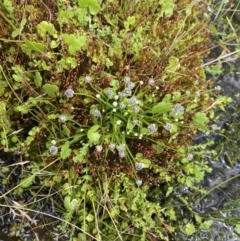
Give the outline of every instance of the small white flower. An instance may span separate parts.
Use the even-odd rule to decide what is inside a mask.
[[[214,124],[210,127],[212,127],[212,131],[213,129],[214,131],[218,129],[218,126],[215,124]]]
[[[143,181],[142,180],[138,180],[137,179],[136,184],[138,187],[142,185]]]
[[[117,120],[116,124],[119,125],[123,122],[121,120]]]
[[[127,86],[128,86],[129,89],[133,89],[135,86],[136,85],[132,82],[129,82]]]
[[[135,118],[132,122],[133,125],[138,125],[139,123],[140,122],[136,119]]]
[[[54,145],[49,148],[49,152],[53,155],[57,154],[58,150],[58,148]]]
[[[132,94],[132,90],[130,88],[126,88],[125,90],[124,88],[124,94],[127,96],[131,96]]]
[[[65,115],[60,115],[59,118],[59,122],[64,123],[68,120],[67,119]]]
[[[120,157],[121,158],[125,157],[125,146],[122,144],[117,147],[118,153]]]
[[[187,158],[190,162],[193,158],[193,155],[194,154],[190,153],[187,155]]]
[[[145,83],[142,81],[139,82],[141,86],[142,85]]]
[[[138,101],[136,97],[134,96],[133,96],[128,100],[130,105],[134,105],[138,104]]]
[[[93,79],[89,76],[85,76],[85,81],[86,83],[90,83],[92,80]]]
[[[127,77],[124,77],[123,81],[127,84],[131,81],[130,77],[126,76]]]
[[[163,127],[168,131],[170,131],[172,129],[172,125],[169,123],[168,123]]]
[[[152,133],[156,131],[156,125],[154,124],[150,124],[148,127],[149,132],[153,132]]]
[[[113,95],[113,91],[111,89],[107,89],[105,92],[108,97],[111,98]]]
[[[101,113],[98,109],[94,109],[96,110],[93,110],[92,114],[93,112],[93,116],[97,117],[101,117]]]
[[[155,80],[152,78],[151,77],[148,81],[148,84],[152,86],[155,84]]]
[[[134,133],[134,136],[138,136],[138,133]]]
[[[69,88],[65,91],[65,95],[68,97],[66,98],[72,98],[74,95],[74,91],[70,88]]]
[[[197,97],[200,97],[201,93],[200,95],[200,91],[196,91],[195,94]]]
[[[119,106],[118,105],[118,104],[115,100],[112,105],[115,107]]]
[[[96,98],[100,98],[101,97],[100,94],[96,94]]]
[[[126,103],[124,102],[120,102],[119,107],[122,109],[126,108]]]
[[[140,107],[135,105],[133,108],[133,110],[135,113],[139,113],[140,109]]]
[[[54,140],[52,140],[51,143],[54,147],[56,145],[56,141]]]
[[[135,169],[138,171],[142,170],[144,166],[143,163],[137,162],[135,165]]]
[[[118,110],[115,108],[113,108],[113,112],[116,112]]]
[[[116,146],[114,143],[110,143],[108,147],[109,147],[110,150],[114,150]]]
[[[114,99],[117,100],[119,99],[119,95],[115,95]]]
[[[82,128],[81,127],[80,132],[83,132],[85,130]]]
[[[156,90],[159,90],[159,86],[156,86]]]
[[[102,145],[97,145],[96,147],[96,151],[99,152],[101,152],[103,149]]]
[[[214,89],[217,91],[221,91],[222,89],[220,85],[217,85],[217,87],[216,85]]]

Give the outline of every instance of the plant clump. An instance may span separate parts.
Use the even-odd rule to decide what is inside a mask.
[[[68,222],[74,222],[81,227],[75,230],[78,236],[73,240],[82,240],[87,237],[91,240],[139,240],[152,240],[157,236],[167,240],[167,233],[174,233],[176,217],[173,207],[163,207],[158,203],[152,203],[146,199],[149,185],[160,184],[166,187],[162,195],[169,196],[176,186],[187,186],[194,189],[195,183],[203,179],[204,173],[208,168],[199,149],[191,145],[192,136],[198,131],[208,131],[207,123],[213,116],[213,107],[223,104],[224,100],[216,98],[210,91],[211,82],[207,81],[202,66],[203,56],[207,52],[209,41],[208,20],[201,16],[205,6],[197,1],[187,0],[171,1],[109,1],[86,0],[58,1],[44,4],[37,1],[22,4],[18,1],[7,0],[1,4],[0,53],[0,80],[1,146],[4,151],[18,152],[32,160],[26,168],[29,178],[35,173],[28,186],[32,185],[36,174],[44,185],[46,178],[63,196],[65,210],[64,219]],[[42,174],[43,170],[53,173],[50,177]],[[189,223],[190,230],[194,231],[193,224]]]

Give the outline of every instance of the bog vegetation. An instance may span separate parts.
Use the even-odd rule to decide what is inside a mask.
[[[68,232],[70,239],[77,241],[86,240],[155,240],[159,239],[168,240],[178,229],[190,236],[198,228],[207,228],[212,224],[194,213],[191,208],[191,202],[196,192],[205,192],[199,189],[198,182],[202,180],[206,171],[210,171],[204,158],[203,150],[207,145],[195,146],[191,144],[192,138],[197,131],[208,131],[208,121],[214,118],[214,110],[217,106],[223,109],[228,99],[219,95],[219,89],[211,90],[211,80],[206,79],[203,67],[203,57],[207,55],[209,48],[209,18],[206,14],[206,5],[200,1],[190,0],[157,0],[140,1],[84,0],[32,1],[4,0],[0,5],[0,121],[1,147],[4,152],[13,152],[20,157],[22,177],[15,186],[11,186],[11,167],[2,167],[3,183],[11,187],[8,192],[0,196],[5,201],[9,193],[20,195],[27,190],[37,197],[37,186],[50,188],[62,198],[53,202],[55,206],[61,207],[62,219],[60,226],[63,233]],[[171,202],[174,194],[178,188],[187,188],[192,195],[179,196],[179,205],[186,205],[190,215],[185,220],[179,220],[176,208]],[[20,204],[12,203],[16,213],[34,210],[34,202],[25,202]],[[155,186],[160,187],[158,195],[160,199],[149,198]]]

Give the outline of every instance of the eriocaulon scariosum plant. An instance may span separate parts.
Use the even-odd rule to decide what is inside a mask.
[[[194,189],[197,182],[201,180],[208,169],[200,149],[191,145],[192,136],[198,131],[208,131],[208,120],[214,117],[213,107],[220,105],[223,109],[224,98],[215,96],[210,89],[211,82],[207,81],[202,66],[202,60],[209,44],[207,19],[203,12],[204,6],[202,2],[193,0],[165,1],[152,0],[146,1],[78,0],[60,1],[47,1],[43,5],[34,0],[21,5],[9,0],[0,5],[0,120],[1,146],[4,151],[17,152],[32,159],[25,171],[28,185],[19,185],[18,192],[31,185],[38,174],[40,183],[51,185],[63,196],[66,221],[71,221],[82,225],[78,240],[87,240],[85,235],[90,234],[98,240],[114,239],[125,240],[149,240],[157,236],[164,238],[164,232],[172,233],[176,228],[166,224],[177,220],[173,208],[168,205],[161,208],[160,204],[152,203],[146,199],[149,184],[162,184],[162,196],[168,197],[177,186],[185,186]]]

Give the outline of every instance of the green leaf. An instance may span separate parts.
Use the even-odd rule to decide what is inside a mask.
[[[161,13],[166,15],[167,16],[171,16],[173,13],[174,7],[173,0],[160,0],[160,4],[162,4],[162,9]]]
[[[126,19],[128,20],[124,22],[124,26],[126,30],[127,29],[128,30],[130,26],[133,26],[135,24],[136,20],[135,16],[130,16]]]
[[[97,0],[78,0],[78,3],[80,7],[89,7],[89,10],[92,15],[94,15],[98,13],[101,9],[100,5],[99,5]]]
[[[71,153],[71,152],[72,151],[69,147],[70,144],[68,140],[67,142],[64,142],[66,143],[62,146],[60,155],[63,160],[69,157]]]
[[[77,52],[80,50],[85,48],[86,46],[87,39],[86,36],[83,35],[79,37],[74,36],[76,35],[70,34],[71,35],[67,34],[63,34],[63,37],[65,42],[68,46],[68,50],[69,54],[74,55],[76,55],[76,51]]]
[[[92,214],[88,214],[86,218],[86,219],[88,222],[92,222],[94,220],[94,216]]]
[[[173,56],[170,56],[169,60],[169,64],[166,68],[165,70],[169,72],[174,72],[180,68],[180,66],[179,59]]]
[[[39,71],[36,71],[35,74],[34,82],[36,87],[38,88],[42,86],[42,79],[41,75]]]
[[[26,188],[30,186],[30,184],[31,186],[33,182],[35,179],[35,175],[32,175],[24,179],[23,180],[20,184],[20,185],[22,188]]]
[[[86,154],[88,153],[89,144],[84,144],[80,149],[76,155],[73,159],[74,162],[78,162],[82,163]]]
[[[99,129],[99,125],[95,125],[91,127],[88,131],[87,136],[90,142],[93,143],[97,143],[99,140],[101,136],[98,132],[95,132]]]
[[[199,228],[204,229],[208,229],[212,226],[213,222],[213,220],[208,220],[206,221],[205,221],[201,223]]]
[[[240,223],[237,223],[235,229],[234,229],[239,235],[240,233]]]
[[[59,90],[58,86],[49,84],[45,84],[44,86],[43,84],[43,88],[42,86],[44,93],[45,93],[50,97],[55,97],[57,92],[59,91]]]
[[[197,125],[199,130],[207,130],[207,128],[206,124],[208,123],[208,119],[205,113],[196,113],[193,118],[194,121],[196,125]]]
[[[12,4],[12,1],[10,0],[4,0],[3,3],[3,7],[9,12],[7,13],[13,14],[14,8]]]
[[[53,24],[51,23],[46,22],[48,21],[42,21],[41,23],[37,25],[37,30],[39,34],[42,38],[46,37],[46,35],[47,33],[52,36],[56,38],[57,38],[57,32]]]
[[[31,41],[27,40],[24,44],[21,45],[21,48],[23,52],[27,54],[31,54],[32,51],[39,52],[37,53],[42,53],[44,51],[44,47],[45,47],[44,43],[34,42],[36,41]]]
[[[72,202],[70,196],[66,196],[64,199],[64,205],[66,209],[69,213],[73,213],[74,212],[76,207],[78,203],[79,202],[75,199],[72,200]]]
[[[65,134],[68,138],[70,135],[70,131],[68,127],[64,124],[62,125],[64,136]]]
[[[193,234],[193,232],[194,234],[196,230],[194,225],[190,223],[189,223],[185,226],[184,231],[184,233],[189,236]]]
[[[13,31],[11,36],[14,38],[19,35],[20,35],[27,21],[26,18],[24,18],[21,20],[20,27],[17,29],[16,29]]]
[[[159,103],[153,107],[151,111],[150,112],[154,114],[160,114],[165,113],[171,111],[171,110],[173,107],[173,105],[169,102],[161,102]]]
[[[13,71],[14,69],[15,74],[12,75],[13,79],[18,82],[22,82],[24,78],[24,71],[20,65],[15,65],[17,66],[13,66],[12,69]]]

